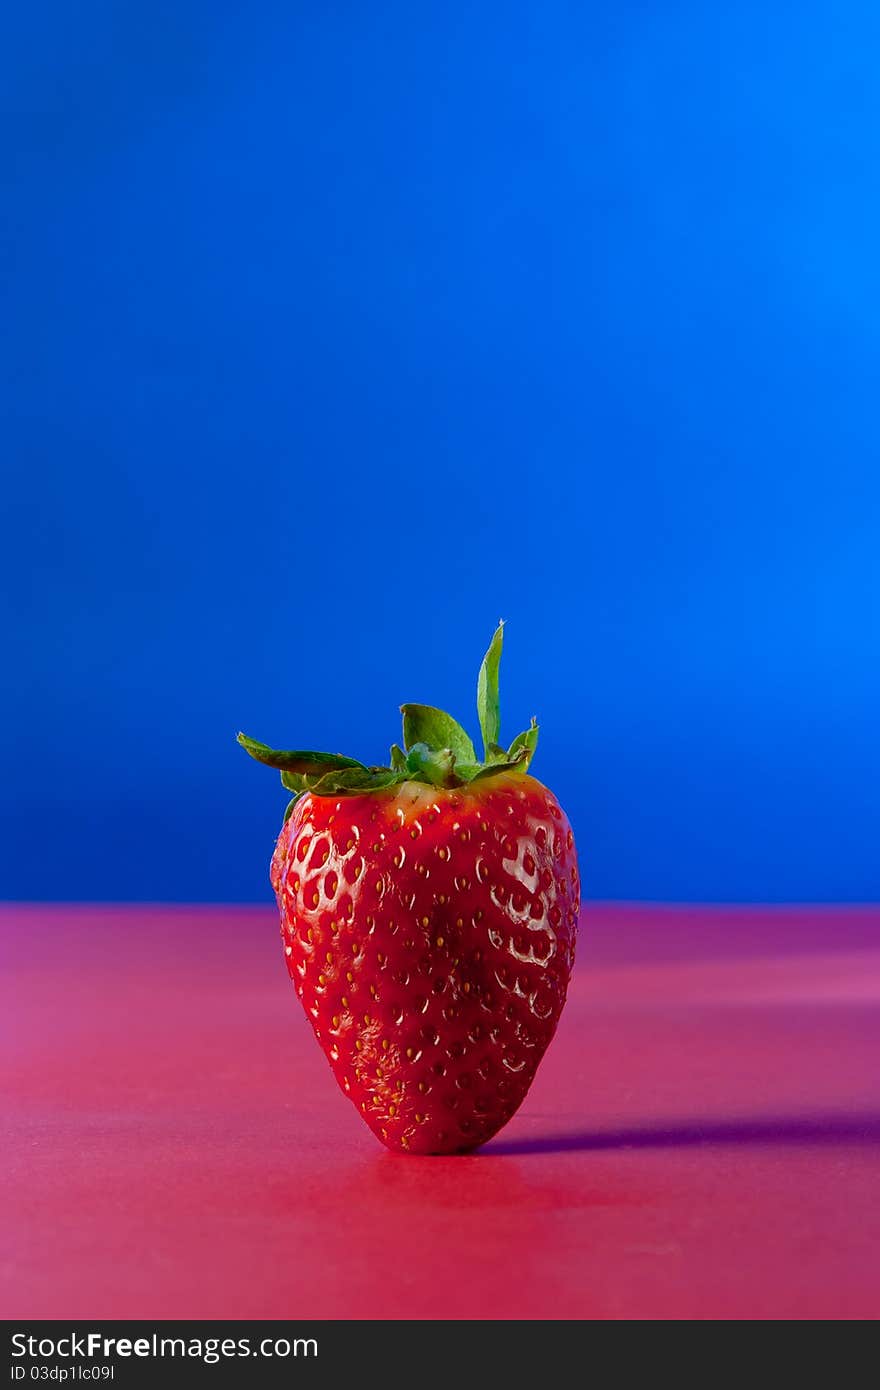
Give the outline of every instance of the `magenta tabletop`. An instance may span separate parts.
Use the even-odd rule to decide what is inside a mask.
[[[274,907],[28,906],[1,908],[4,1166],[0,1309],[5,1318],[869,1318],[880,1313],[880,909],[698,909],[588,905],[567,1012],[525,1104],[508,1128],[476,1155],[420,1159],[383,1151],[337,1088],[286,976]]]

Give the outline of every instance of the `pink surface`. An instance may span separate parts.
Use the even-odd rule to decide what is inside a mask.
[[[383,1151],[338,1091],[286,977],[273,908],[28,907],[0,909],[5,1070],[0,1310],[6,1318],[306,1318],[875,1317],[880,1315],[880,911],[588,908],[572,992],[562,1024],[523,1109],[505,1131],[474,1157],[412,1158]]]

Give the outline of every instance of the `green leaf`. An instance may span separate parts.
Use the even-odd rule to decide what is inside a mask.
[[[298,800],[301,798],[297,795],[290,800],[286,808],[283,819],[283,823],[286,824],[292,813]]]
[[[486,762],[490,761],[492,745],[497,745],[500,736],[499,671],[503,640],[503,620],[498,626],[483,660],[478,677],[477,702],[480,725],[483,737]]]
[[[286,789],[298,794],[300,794],[307,789],[307,780],[302,774],[285,771],[281,771],[280,775],[282,784]]]
[[[421,742],[434,750],[449,749],[457,760],[472,763],[477,761],[475,749],[471,740],[465,731],[452,716],[434,707],[417,704],[406,704],[400,707],[403,715],[403,745],[408,751]]]
[[[353,795],[370,792],[394,785],[403,780],[401,774],[389,768],[374,768],[358,767],[330,771],[320,778],[308,778],[308,790],[315,796],[331,796],[336,794]]]
[[[390,752],[390,765],[393,770],[399,772],[407,772],[407,767],[406,756],[402,749],[396,744],[392,744]]]
[[[236,737],[239,743],[252,758],[261,763],[277,769],[312,776],[319,776],[331,770],[365,768],[364,764],[341,755],[310,751],[288,750],[275,750],[240,733]]]
[[[528,765],[528,750],[520,747],[516,755],[503,762],[489,763],[479,769],[479,770],[470,781],[478,780],[515,770],[525,771]]]
[[[519,734],[510,745],[507,756],[512,758],[523,749],[527,750],[528,757],[524,761],[527,768],[536,749],[538,738],[539,728],[534,716],[529,729]]]
[[[414,745],[410,750],[406,760],[408,771],[419,780],[426,781],[433,785],[442,787],[454,785],[460,780],[456,776],[456,764],[454,754],[450,748],[436,750],[429,747],[426,743],[421,742]]]
[[[454,770],[456,778],[462,782],[470,782],[482,769],[483,765],[477,762],[469,763],[464,763],[456,761]]]

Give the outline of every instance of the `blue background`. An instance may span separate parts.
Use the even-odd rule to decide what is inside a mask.
[[[575,826],[589,895],[657,899],[870,899],[880,897],[880,738],[878,734],[880,218],[877,6],[866,4],[400,4],[34,3],[7,15],[3,45],[3,591],[6,658],[0,890],[7,898],[267,900],[266,864],[285,801],[275,774],[256,768],[232,742],[239,726],[263,740],[385,758],[403,698],[438,703],[470,719],[477,666],[498,616],[508,619],[502,693],[507,738],[537,712],[544,728],[534,772],[556,789]]]

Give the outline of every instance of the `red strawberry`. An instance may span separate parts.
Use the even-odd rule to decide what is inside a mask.
[[[472,1149],[497,1133],[521,1104],[559,1021],[573,962],[579,903],[578,871],[572,831],[554,796],[526,771],[537,741],[536,723],[505,751],[498,746],[498,668],[503,638],[500,625],[479,673],[478,704],[487,756],[479,763],[468,735],[449,715],[427,706],[403,705],[405,753],[395,746],[389,768],[370,767],[336,755],[276,751],[238,735],[250,755],[281,770],[284,785],[295,792],[272,858],[271,881],[278,900],[288,971],[338,1081],[376,1135],[391,1149],[420,1153],[447,1153]]]

